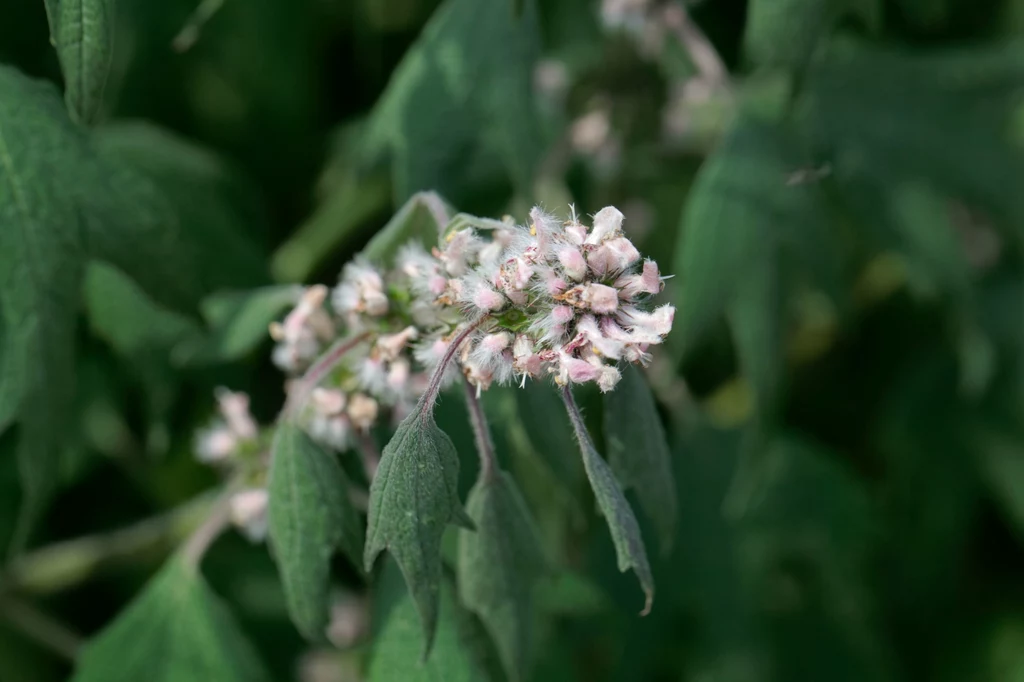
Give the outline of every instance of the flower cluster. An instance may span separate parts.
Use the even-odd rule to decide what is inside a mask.
[[[460,364],[468,380],[482,390],[494,382],[509,383],[515,376],[521,382],[551,375],[558,384],[595,382],[603,392],[613,389],[620,377],[618,361],[648,363],[650,346],[660,344],[671,329],[675,309],[669,304],[647,311],[644,301],[663,290],[663,281],[655,261],[645,260],[622,231],[623,213],[611,206],[597,212],[590,228],[574,215],[564,223],[536,208],[531,213],[529,226],[507,224],[482,230],[469,227],[447,233],[443,246],[434,250],[434,259],[417,268],[409,267],[413,294],[434,296],[435,305],[458,305],[468,319],[487,317],[459,352]],[[416,357],[427,365],[434,364],[450,340],[451,332],[443,327],[440,332],[426,333]]]
[[[267,535],[267,514],[268,496],[265,485],[266,452],[261,446],[259,429],[249,410],[249,397],[246,393],[232,392],[222,388],[217,390],[219,416],[208,426],[197,433],[195,446],[196,456],[201,461],[231,472],[243,486],[231,494],[229,502],[232,523],[247,537],[254,542],[262,541]]]

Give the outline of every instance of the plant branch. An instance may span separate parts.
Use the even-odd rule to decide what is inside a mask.
[[[433,414],[433,409],[439,393],[444,375],[458,348],[467,337],[485,321],[490,319],[490,315],[485,314],[470,323],[454,336],[447,349],[430,379],[428,386],[420,400],[420,404],[426,408],[421,411],[422,418],[426,419]]]
[[[189,536],[181,550],[181,554],[186,564],[193,570],[197,569],[203,557],[211,545],[230,526],[230,499],[235,490],[234,484],[227,484],[220,496],[201,525]]]
[[[346,354],[369,337],[370,332],[365,332],[354,337],[338,340],[320,356],[314,362],[296,384],[295,388],[291,391],[284,408],[284,414],[290,416],[295,414],[302,406],[312,391],[338,364]]]
[[[493,441],[480,400],[474,387],[467,378],[463,377],[463,386],[478,453],[480,458],[481,476],[482,480],[487,481],[493,480],[497,467]]]
[[[215,495],[208,492],[200,495],[172,510],[111,532],[86,536],[60,542],[34,550],[13,560],[6,571],[0,575],[0,592],[20,590],[41,594],[54,593],[84,582],[106,567],[118,561],[127,560],[150,553],[166,552],[189,536],[209,514],[214,505]]]
[[[53,653],[69,661],[73,662],[84,641],[81,636],[39,609],[29,602],[10,595],[0,597],[0,617],[8,622],[21,632]]]

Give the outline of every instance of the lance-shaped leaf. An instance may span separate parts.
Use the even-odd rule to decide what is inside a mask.
[[[461,601],[471,611],[478,615],[494,641],[509,679],[515,681],[528,679],[532,658],[532,630],[534,622],[534,589],[546,566],[546,560],[540,548],[541,541],[528,508],[511,476],[501,470],[481,475],[467,499],[467,512],[477,527],[476,532],[459,531],[458,584]]]
[[[368,682],[483,682],[490,679],[476,651],[478,639],[482,634],[470,615],[460,608],[449,580],[445,580],[440,589],[441,609],[434,646],[437,652],[426,662],[419,661],[417,655],[428,643],[420,625],[414,600],[404,595],[388,610],[381,630],[374,640],[374,646],[369,665]]]
[[[322,639],[329,617],[329,577],[331,555],[339,547],[357,567],[361,559],[363,536],[361,519],[348,500],[348,482],[339,463],[296,425],[283,420],[279,425],[274,439],[269,480],[269,532],[274,554],[281,576],[289,612],[298,629],[307,637],[314,640]]]
[[[52,39],[57,51],[65,83],[65,98],[68,109],[76,120],[88,124],[95,120],[100,110],[113,56],[114,28],[115,19],[114,0],[47,0],[46,7],[51,26]]]
[[[474,526],[459,503],[457,488],[459,459],[452,441],[436,424],[433,417],[433,396],[429,401],[421,400],[411,414],[403,420],[383,452],[379,467],[370,489],[368,529],[364,558],[366,569],[370,570],[379,553],[386,548],[397,561],[411,592],[424,629],[424,659],[429,654],[437,625],[441,567],[440,547],[446,525],[450,522],[470,530]]]
[[[599,507],[606,520],[616,551],[619,570],[623,572],[630,569],[634,571],[646,596],[644,608],[640,615],[646,615],[651,608],[654,592],[654,582],[639,525],[618,481],[609,465],[596,450],[570,389],[567,385],[563,390],[563,399],[577,438],[586,472]]]
[[[261,682],[270,679],[255,651],[228,610],[211,590],[197,571],[179,558],[174,558],[151,581],[125,611],[85,647],[78,660],[73,682],[136,682],[143,679],[152,682],[183,682],[187,680],[216,680],[220,682]]]
[[[677,511],[676,491],[671,464],[671,456],[653,396],[641,370],[628,364],[622,371],[622,378],[615,390],[604,394],[604,425],[610,465],[624,488],[633,489],[646,513],[654,522],[658,530],[663,551],[668,552],[673,544]]]

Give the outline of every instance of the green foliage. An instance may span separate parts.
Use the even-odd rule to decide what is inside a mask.
[[[540,549],[540,541],[528,508],[513,479],[506,472],[498,471],[480,477],[467,499],[466,512],[476,527],[475,531],[463,530],[459,531],[458,586],[461,602],[469,610],[477,614],[492,636],[510,680],[528,680],[533,657],[534,597],[535,583],[544,573],[546,560]]]
[[[370,571],[376,558],[385,548],[393,556],[402,571],[419,614],[424,632],[422,658],[426,659],[430,652],[437,628],[441,582],[441,540],[448,523],[467,529],[475,528],[459,500],[457,489],[459,458],[452,441],[434,422],[433,406],[421,400],[416,407],[399,425],[383,452],[378,471],[371,484],[368,525],[364,559],[366,570]]]
[[[65,81],[65,98],[69,111],[74,119],[86,124],[93,123],[100,113],[113,56],[114,28],[114,0],[46,0],[51,26],[52,40],[56,48]]]
[[[415,47],[404,57],[375,108],[365,140],[365,154],[372,160],[386,151],[392,156],[394,194],[400,202],[418,191],[435,189],[449,199],[463,199],[473,175],[482,171],[492,174],[498,165],[520,192],[530,193],[532,176],[542,149],[533,103],[532,70],[540,46],[534,2],[527,2],[520,16],[515,17],[507,3],[480,3],[469,0],[448,0],[435,13]]]
[[[656,523],[662,551],[668,553],[671,549],[675,535],[677,519],[677,502],[669,448],[653,396],[641,369],[627,365],[617,389],[604,395],[604,423],[609,465],[624,489],[634,489],[645,512]]]
[[[173,558],[151,581],[135,601],[85,648],[81,655],[73,680],[77,682],[114,682],[150,679],[160,682],[183,682],[200,679],[255,682],[270,679],[253,646],[246,638],[229,612],[193,567],[181,558]]]
[[[329,617],[329,577],[331,556],[339,547],[355,565],[359,566],[363,545],[362,521],[348,499],[349,483],[335,458],[314,442],[297,426],[284,421],[278,428],[272,449],[269,479],[269,536],[281,576],[290,614],[300,631],[309,639],[321,640]]]

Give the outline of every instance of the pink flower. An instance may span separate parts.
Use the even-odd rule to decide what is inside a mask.
[[[597,314],[606,314],[614,312],[618,306],[618,296],[617,291],[613,288],[602,284],[592,283],[585,286],[582,293],[581,301]]]
[[[269,498],[267,490],[262,488],[252,488],[237,492],[230,497],[230,515],[233,524],[252,542],[259,542],[266,538],[268,527],[267,511]]]
[[[557,252],[558,259],[564,270],[566,275],[572,280],[579,281],[583,279],[587,272],[587,263],[579,249],[573,246],[566,245],[559,248]]]
[[[473,305],[483,311],[496,311],[501,309],[505,304],[505,297],[499,293],[483,287],[479,287],[474,293],[472,299]]]
[[[387,335],[383,335],[378,338],[375,348],[380,358],[387,361],[393,360],[397,357],[410,341],[414,341],[417,337],[418,333],[417,329],[413,326],[408,326],[398,333]]]
[[[322,387],[317,387],[311,392],[310,399],[311,404],[317,413],[327,416],[340,414],[344,410],[347,399],[345,393],[337,389],[330,389]]]
[[[625,299],[631,299],[640,294],[657,294],[663,289],[663,283],[660,277],[657,264],[653,260],[648,260],[644,262],[642,274],[624,275],[615,281],[614,286],[620,290],[619,295]]]
[[[589,236],[586,238],[585,243],[589,245],[598,245],[618,234],[621,230],[621,226],[624,218],[623,214],[616,208],[611,205],[600,210],[594,217],[593,228]]]
[[[240,440],[248,440],[255,439],[258,433],[258,428],[249,411],[250,398],[245,392],[232,392],[221,387],[216,393],[219,409],[229,428]]]
[[[600,277],[627,269],[639,260],[640,254],[631,241],[624,237],[619,237],[609,240],[589,253],[587,259],[591,270]]]
[[[575,358],[561,351],[558,356],[559,365],[558,372],[558,376],[562,384],[567,382],[576,383],[584,383],[597,380],[601,374],[601,368],[586,361]]]
[[[584,315],[576,325],[577,335],[590,344],[595,352],[610,359],[616,360],[621,357],[624,344],[620,341],[606,337],[600,329],[595,317],[591,315]]]
[[[353,425],[358,429],[365,431],[369,430],[376,420],[378,414],[379,408],[378,402],[372,398],[362,393],[357,393],[352,395],[348,405],[347,414]]]

